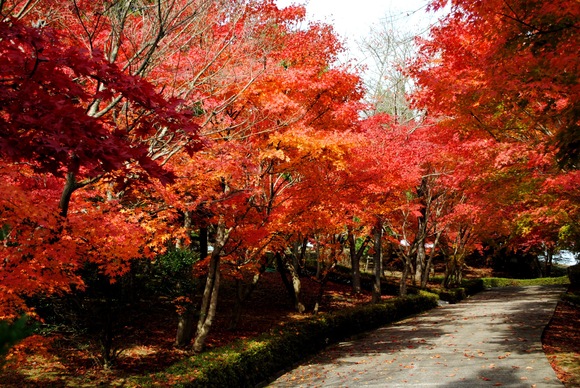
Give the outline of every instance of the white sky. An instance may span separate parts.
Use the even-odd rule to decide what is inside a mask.
[[[307,19],[325,22],[333,25],[340,37],[344,39],[350,52],[346,58],[357,57],[357,41],[367,35],[371,26],[378,23],[386,16],[392,16],[400,23],[401,27],[418,33],[424,31],[431,22],[435,21],[437,17],[424,12],[429,0],[307,0],[276,0],[277,5],[282,7],[294,4],[306,4]]]

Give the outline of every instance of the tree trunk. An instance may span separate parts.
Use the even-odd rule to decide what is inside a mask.
[[[115,356],[115,352],[113,348],[113,321],[112,312],[110,306],[111,302],[109,298],[106,298],[103,321],[103,326],[101,330],[99,341],[100,341],[101,353],[103,360],[103,368],[106,369],[110,369],[110,368],[114,362]]]
[[[176,347],[183,348],[189,345],[193,337],[194,331],[194,323],[195,315],[194,306],[192,301],[193,295],[193,290],[188,290],[186,284],[185,286],[180,280],[177,284],[177,289],[178,295],[187,297],[189,300],[184,301],[183,305],[179,306],[177,330],[174,344]],[[192,228],[192,213],[186,210],[183,215],[183,224],[185,231],[189,234]],[[193,276],[190,267],[185,270],[182,270],[178,277],[187,278],[192,278]],[[184,238],[178,238],[176,242],[176,249],[186,249]]]
[[[415,275],[413,277],[413,285],[416,285],[417,278],[421,284],[426,268],[426,253],[424,243],[425,245],[425,239],[420,239],[417,246],[416,261]]]
[[[204,259],[208,256],[209,252],[208,247],[208,227],[206,226],[202,226],[199,231],[200,251],[200,260]]]
[[[192,219],[191,212],[187,211],[186,210],[183,214],[183,225],[184,229],[188,234],[191,230],[192,226]],[[185,240],[183,237],[179,237],[175,243],[175,247],[178,249],[182,249],[186,248],[185,244]]]
[[[463,257],[459,256],[457,253],[446,259],[445,277],[444,275],[443,287],[447,288],[451,288],[460,285],[462,279],[463,261]]]
[[[192,290],[187,290],[180,280],[177,284],[177,291],[180,296],[185,296],[190,300],[185,300],[182,305],[179,306],[178,313],[178,320],[176,336],[174,346],[182,348],[188,346],[193,338],[195,313],[192,298]],[[188,273],[179,276],[192,276],[189,270]]]
[[[548,248],[546,254],[547,252],[545,266],[545,271],[546,277],[550,277],[551,276],[553,260],[553,250],[552,248]]]
[[[424,289],[427,287],[427,283],[429,279],[429,274],[431,269],[436,248],[438,244],[440,236],[441,236],[442,232],[440,231],[441,232],[437,232],[435,240],[431,249],[427,263],[421,279],[421,288]]]
[[[286,260],[285,262],[282,258],[282,255],[278,252],[276,255],[277,266],[283,282],[287,290],[292,303],[293,303],[294,307],[297,312],[302,313],[305,311],[305,307],[300,300],[300,296],[301,286],[300,278],[293,265]],[[289,274],[292,280],[290,282],[287,277],[286,274]]]
[[[404,255],[403,260],[403,270],[401,275],[399,291],[400,296],[403,296],[407,295],[407,279],[409,275],[410,271],[410,259],[408,255]]]
[[[202,300],[202,304],[196,334],[193,345],[193,352],[202,352],[204,344],[214,319],[217,307],[218,295],[220,280],[220,259],[221,251],[226,244],[229,237],[229,233],[226,229],[224,222],[220,220],[217,227],[216,234],[216,242],[210,260],[208,274]]]
[[[336,265],[336,259],[331,266],[326,272],[322,278],[319,282],[319,288],[315,304],[313,311],[313,315],[314,315],[318,314],[322,301],[324,294],[325,287],[328,281],[328,275]]]
[[[292,247],[292,251],[293,255],[292,260],[294,266],[299,276],[302,275],[302,268],[304,264],[308,240],[309,239],[305,238],[300,242],[294,242]]]
[[[374,239],[374,279],[372,293],[372,303],[376,303],[380,302],[381,298],[381,288],[382,266],[382,232],[383,230],[381,221],[377,219],[377,223],[373,231]]]
[[[60,216],[67,217],[70,202],[73,192],[78,188],[74,172],[69,172],[66,176],[66,182],[59,202]]]
[[[184,310],[178,315],[178,319],[177,332],[175,342],[175,347],[185,347],[191,342],[193,335],[194,321],[195,315],[193,307],[190,303],[189,305],[183,307]]]
[[[265,272],[266,268],[272,264],[273,257],[270,259],[266,259],[260,267],[258,272],[253,276],[252,281],[248,285],[244,285],[243,281],[239,280],[240,279],[236,280],[236,286],[237,290],[236,295],[236,302],[233,309],[232,318],[229,325],[229,330],[235,330],[238,326],[241,316],[244,304],[248,300],[255,289],[260,279],[262,274]]]
[[[353,294],[361,294],[360,265],[360,260],[364,251],[366,247],[370,241],[370,237],[367,237],[359,248],[360,249],[356,250],[356,241],[353,233],[349,229],[348,236],[349,250],[351,262],[352,275]]]

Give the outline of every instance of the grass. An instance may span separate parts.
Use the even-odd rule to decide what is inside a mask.
[[[567,276],[563,276],[561,277],[551,277],[531,279],[521,279],[499,278],[494,277],[488,278],[483,278],[482,280],[486,288],[498,287],[519,286],[517,287],[530,286],[557,285],[569,285],[569,280]]]

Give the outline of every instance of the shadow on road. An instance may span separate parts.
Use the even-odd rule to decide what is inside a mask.
[[[562,386],[543,353],[541,341],[542,332],[550,319],[560,295],[565,289],[560,286],[533,286],[490,289],[458,304],[444,306],[380,329],[354,337],[330,347],[272,383],[271,387],[278,386],[378,386],[388,387],[401,385],[416,386],[460,387],[487,386],[531,386],[535,384],[539,387]]]

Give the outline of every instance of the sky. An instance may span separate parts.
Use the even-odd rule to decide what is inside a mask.
[[[401,28],[406,28],[418,32],[424,31],[430,23],[436,20],[434,16],[426,13],[425,9],[429,0],[308,0],[276,0],[277,5],[282,7],[294,4],[306,4],[307,16],[308,20],[325,22],[333,25],[337,33],[346,41],[349,51],[347,58],[357,57],[357,41],[367,35],[372,25],[377,24],[386,16],[391,16],[400,23]]]

